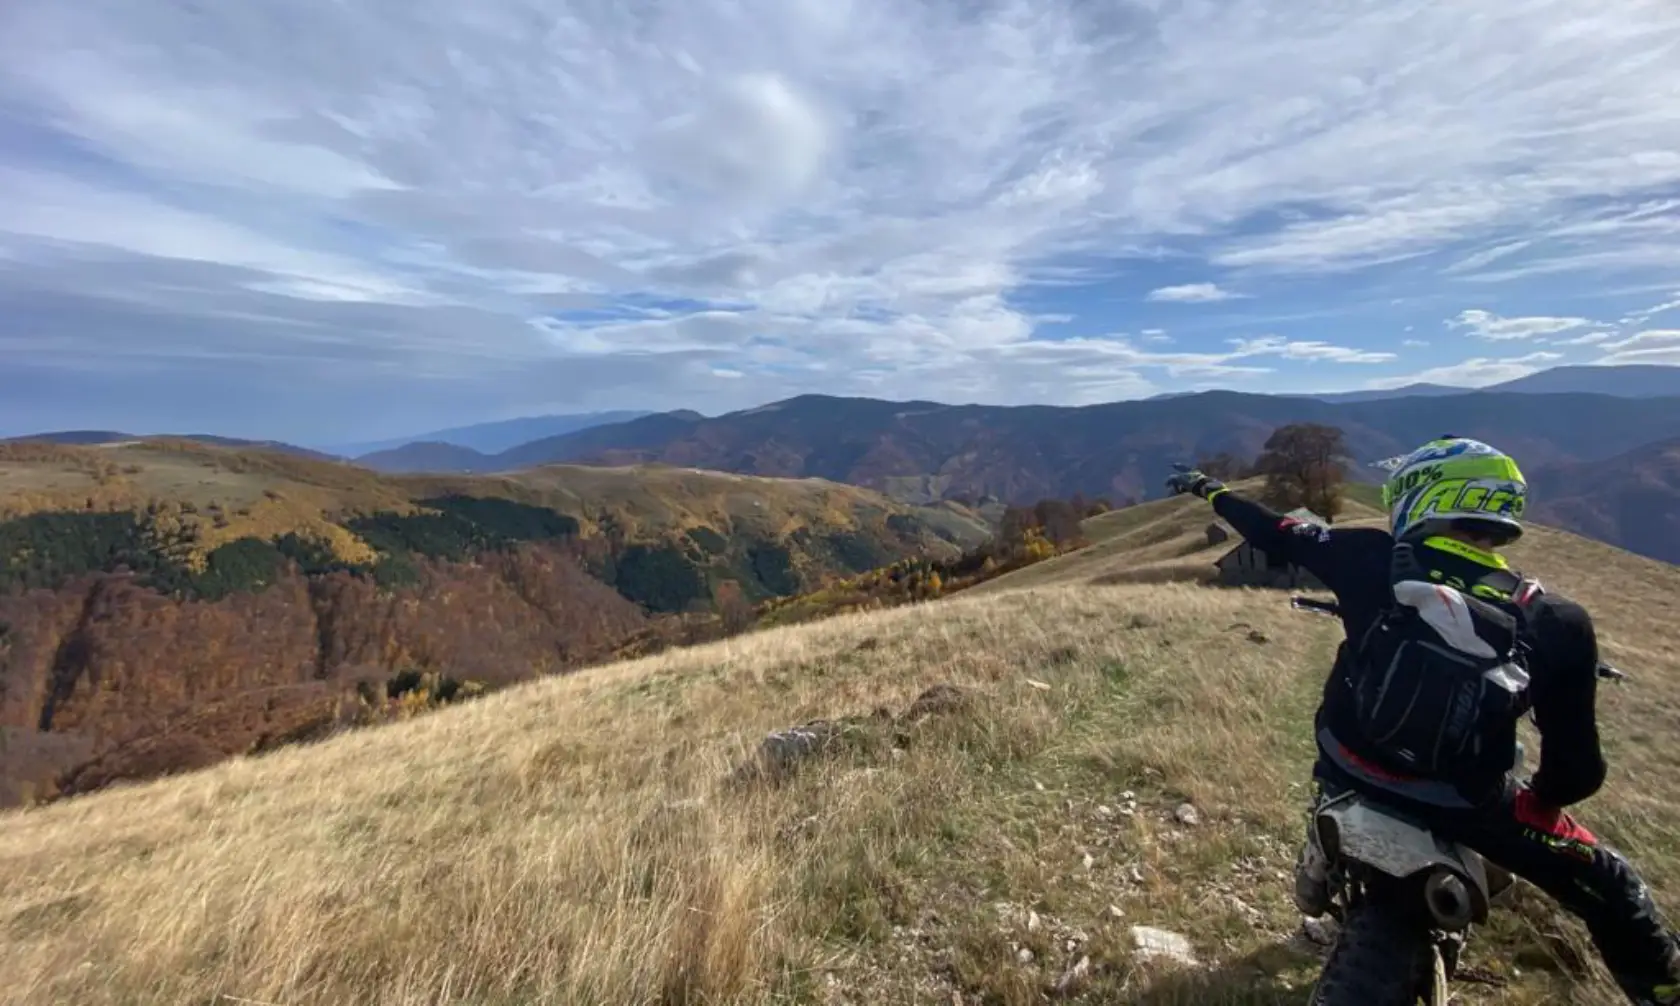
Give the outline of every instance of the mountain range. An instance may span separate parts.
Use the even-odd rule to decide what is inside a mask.
[[[1485,438],[1516,455],[1535,481],[1536,514],[1552,514],[1562,525],[1670,562],[1680,549],[1680,534],[1663,514],[1680,511],[1676,453],[1666,445],[1680,435],[1680,367],[1559,367],[1487,389],[1469,390],[1422,383],[1384,391],[1299,396],[1213,391],[1078,407],[953,405],[808,395],[713,417],[689,411],[644,414],[613,422],[611,413],[542,417],[437,432],[481,444],[501,443],[547,424],[565,431],[491,453],[435,438],[357,457],[355,464],[382,472],[477,473],[513,472],[557,463],[616,466],[654,463],[751,475],[825,479],[871,488],[908,503],[999,501],[1024,503],[1079,494],[1116,500],[1158,497],[1161,475],[1172,463],[1224,453],[1253,459],[1275,427],[1296,422],[1326,423],[1344,430],[1356,481],[1376,481],[1370,462],[1405,451],[1427,437],[1451,433]],[[124,435],[88,432],[48,435],[61,442],[94,443]],[[271,448],[321,456],[306,449],[270,444]]]
[[[348,458],[358,458],[415,444],[441,444],[464,448],[479,454],[496,454],[535,440],[561,435],[593,426],[627,421],[648,414],[645,410],[616,410],[586,413],[542,415],[447,428],[394,439],[328,446],[321,448],[331,454]]]

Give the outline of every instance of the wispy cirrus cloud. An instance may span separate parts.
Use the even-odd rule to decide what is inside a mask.
[[[1563,359],[1563,354],[1552,351],[1537,351],[1515,357],[1500,358],[1478,357],[1404,374],[1367,381],[1365,387],[1376,389],[1395,388],[1417,383],[1428,383],[1459,387],[1483,387],[1523,377],[1536,372]]]
[[[1644,330],[1622,339],[1604,343],[1601,348],[1606,352],[1597,362],[1604,364],[1637,364],[1680,365],[1680,329]],[[1680,378],[1675,383],[1676,393],[1680,395]]]
[[[1530,316],[1506,318],[1481,309],[1468,309],[1446,323],[1449,328],[1462,330],[1477,338],[1493,341],[1513,341],[1560,333],[1594,325],[1590,319],[1575,317]]]
[[[1217,284],[1205,282],[1161,287],[1150,291],[1145,299],[1154,302],[1189,303],[1212,303],[1231,299],[1239,295],[1221,288]]]
[[[1365,298],[1414,303],[1419,324],[1444,289],[1499,290],[1455,330],[1498,341],[1580,332],[1589,315],[1634,317],[1641,304],[1590,305],[1604,276],[1671,283],[1680,269],[1680,125],[1664,96],[1680,85],[1680,9],[1666,0],[1490,0],[1469,22],[1453,7],[1415,2],[1197,2],[742,0],[645,6],[535,0],[349,0],[329,5],[17,0],[0,11],[0,296],[0,426],[213,424],[244,406],[265,434],[321,437],[371,413],[387,425],[367,437],[499,414],[612,405],[731,407],[809,390],[1015,402],[1152,393],[1195,374],[1248,387],[1317,363],[1393,365],[1399,318],[1349,332],[1338,319]],[[1151,353],[1116,335],[1167,324],[1178,354]],[[1229,316],[1235,292],[1289,326]],[[158,375],[151,381],[100,383],[123,366]],[[1232,357],[1231,335],[1265,350]]]

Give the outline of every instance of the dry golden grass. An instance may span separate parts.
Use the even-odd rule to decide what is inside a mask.
[[[1082,1003],[1303,1003],[1316,961],[1289,940],[1297,925],[1285,882],[1306,799],[1310,714],[1338,634],[1330,620],[1290,612],[1281,593],[1169,585],[1087,586],[1084,578],[763,632],[520,687],[460,708],[202,772],[0,816],[0,1004],[518,1004],[1031,1003],[1077,957],[1093,960]],[[1612,780],[1581,816],[1635,857],[1670,910],[1680,881],[1680,755],[1673,743],[1680,679],[1672,605],[1680,595],[1680,570],[1544,531],[1529,548],[1541,572],[1600,611],[1610,649],[1638,678],[1602,698]],[[1471,964],[1521,975],[1506,989],[1464,985],[1464,1003],[1615,1003],[1591,966],[1571,975],[1584,943],[1539,897],[1524,897],[1473,943]],[[817,717],[901,710],[926,687],[946,681],[974,690],[973,707],[905,727],[900,755],[886,733],[844,755],[815,761],[785,784],[730,788],[721,781],[767,731]],[[1188,973],[1146,969],[1132,960],[1126,930],[1139,923],[1186,932],[1208,966]],[[1171,818],[1183,800],[1199,808],[1202,823],[1185,828]]]

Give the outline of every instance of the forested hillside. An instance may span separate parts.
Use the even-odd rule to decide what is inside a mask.
[[[790,594],[909,556],[951,556],[986,533],[983,523],[955,509],[906,508],[867,491],[813,480],[793,482],[661,469],[546,469],[518,479],[384,479],[354,466],[174,441],[112,447],[15,444],[0,448],[0,741],[6,745],[0,797],[16,802],[204,764],[230,754],[261,750],[599,660],[666,621],[711,608],[720,589],[751,602]]]

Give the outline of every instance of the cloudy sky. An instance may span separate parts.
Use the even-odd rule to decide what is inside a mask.
[[[605,0],[8,0],[0,23],[0,435],[66,427],[215,432],[330,444],[526,414],[616,408],[728,410],[808,391],[950,401],[1088,403],[1212,385],[1255,390],[1355,389],[1427,380],[1482,385],[1562,362],[1680,362],[1680,5],[1671,0]]]

